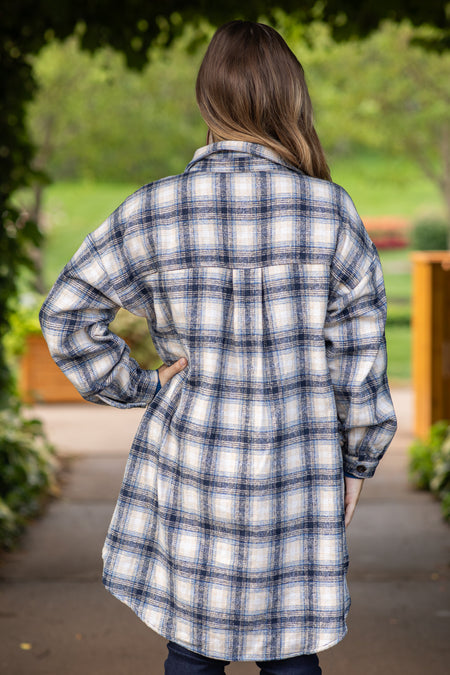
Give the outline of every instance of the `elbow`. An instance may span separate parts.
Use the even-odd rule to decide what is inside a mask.
[[[39,312],[38,317],[41,331],[47,341],[47,336],[50,332],[52,321],[52,313],[49,307],[48,297],[42,305]]]

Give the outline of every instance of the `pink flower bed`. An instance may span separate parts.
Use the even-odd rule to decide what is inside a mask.
[[[403,248],[409,246],[409,238],[410,222],[404,218],[396,216],[385,216],[381,217],[364,217],[363,222],[373,242],[377,248],[386,250]]]

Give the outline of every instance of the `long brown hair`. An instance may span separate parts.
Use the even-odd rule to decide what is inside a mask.
[[[314,127],[312,106],[302,66],[279,33],[265,24],[236,20],[229,22],[218,28],[211,40],[200,67],[196,83],[196,96],[201,114],[209,128],[208,141],[239,140],[262,144],[274,150],[287,161],[310,176],[331,180],[330,171],[326,161],[324,152]]]

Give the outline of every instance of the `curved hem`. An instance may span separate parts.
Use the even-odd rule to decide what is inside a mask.
[[[278,656],[274,658],[266,658],[259,656],[248,656],[245,658],[235,659],[228,656],[213,654],[209,654],[194,648],[190,645],[180,640],[173,635],[166,634],[145,618],[143,612],[133,605],[127,597],[117,594],[103,582],[105,589],[120,601],[130,608],[146,626],[150,628],[159,635],[168,640],[176,642],[182,646],[203,656],[215,659],[225,660],[231,662],[268,661],[286,659],[302,655],[314,654],[319,653],[328,649],[340,642],[348,634],[348,626],[344,618],[344,632],[334,640],[314,650],[290,653],[282,656]]]

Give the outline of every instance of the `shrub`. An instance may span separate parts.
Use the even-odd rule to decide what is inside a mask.
[[[39,514],[46,496],[57,493],[56,477],[58,465],[53,447],[48,443],[44,434],[41,421],[36,419],[25,419],[18,406],[0,411],[0,549],[11,549],[23,531],[29,519]]]
[[[446,250],[448,246],[449,228],[448,223],[437,218],[427,218],[417,222],[412,229],[411,238],[412,248],[416,250]]]
[[[440,421],[431,426],[427,441],[415,440],[409,449],[409,461],[408,474],[411,481],[420,489],[430,490],[441,502],[441,510],[445,520],[450,522],[450,421]]]
[[[40,307],[44,300],[45,296],[30,294],[28,297],[22,298],[20,303],[16,303],[14,310],[11,314],[8,333],[4,337],[4,345],[8,359],[11,361],[22,354],[26,347],[26,337],[30,334],[40,334],[41,332],[38,315]]]
[[[110,329],[125,340],[129,346],[131,356],[137,360],[141,367],[148,369],[153,369],[157,367],[161,364],[161,360],[154,346],[149,333],[146,319],[132,314],[124,309],[120,309],[114,320],[110,325]]]

